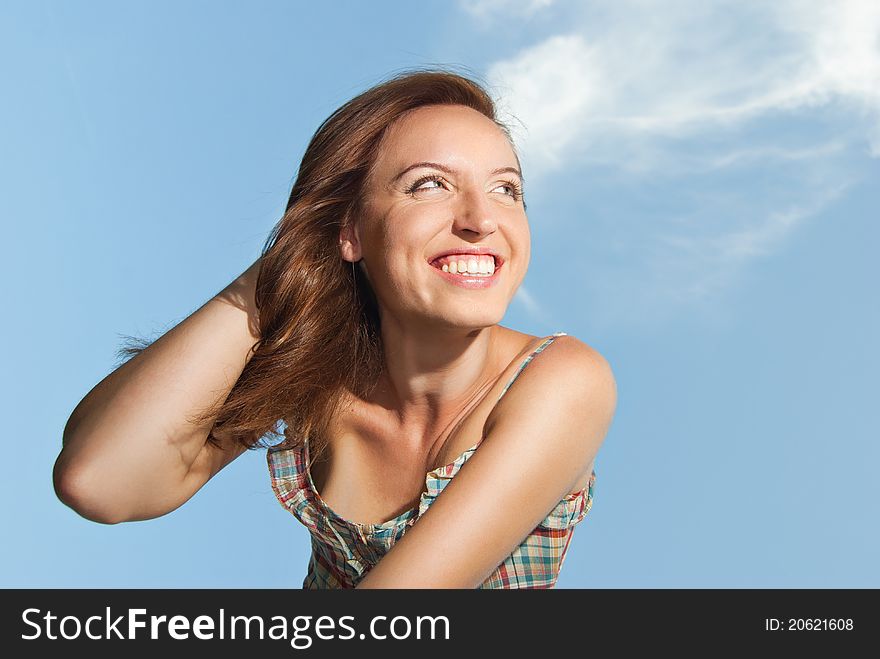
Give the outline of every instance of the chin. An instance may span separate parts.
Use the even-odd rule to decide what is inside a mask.
[[[504,316],[503,312],[490,313],[483,309],[481,310],[476,310],[470,313],[464,312],[444,314],[442,318],[438,318],[438,322],[453,327],[464,329],[481,329],[493,326],[499,324]]]

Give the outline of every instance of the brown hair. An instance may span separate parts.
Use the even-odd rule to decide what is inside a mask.
[[[354,97],[331,114],[316,130],[305,152],[284,213],[265,242],[256,289],[260,340],[229,396],[192,420],[204,424],[216,418],[214,429],[223,428],[249,449],[267,446],[260,441],[266,435],[280,436],[275,427],[283,421],[285,440],[276,446],[289,447],[308,437],[312,454],[317,455],[325,448],[327,429],[349,393],[362,398],[371,392],[385,366],[376,298],[361,269],[342,259],[338,246],[340,230],[358,217],[363,187],[389,126],[410,111],[428,105],[463,105],[478,111],[496,123],[513,145],[509,129],[497,119],[495,104],[483,85],[461,74],[441,69],[410,69],[394,75]],[[131,357],[145,346],[121,349]],[[207,440],[218,446],[212,431]]]

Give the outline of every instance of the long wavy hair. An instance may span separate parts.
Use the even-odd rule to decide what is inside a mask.
[[[363,187],[389,127],[411,110],[430,105],[464,105],[494,121],[514,146],[509,128],[498,119],[495,104],[484,86],[471,78],[447,69],[407,69],[364,91],[337,109],[317,128],[306,149],[284,213],[264,243],[256,286],[256,303],[260,333],[253,354],[228,396],[190,420],[195,423],[214,426],[206,440],[219,447],[214,431],[222,429],[247,448],[289,448],[308,438],[311,452],[317,457],[325,449],[328,427],[350,396],[366,397],[374,388],[385,365],[377,300],[362,269],[342,259],[339,249],[339,232],[360,216]],[[148,343],[120,350],[130,358],[145,348]],[[263,443],[267,437],[277,440],[282,423],[284,440]]]

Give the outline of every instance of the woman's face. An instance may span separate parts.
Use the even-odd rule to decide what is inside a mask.
[[[470,107],[450,105],[422,107],[407,114],[389,128],[365,186],[363,213],[355,222],[356,239],[342,244],[343,257],[353,262],[360,259],[380,305],[383,321],[389,313],[401,324],[422,323],[479,329],[499,323],[526,273],[530,257],[530,234],[521,194],[522,186],[517,158],[506,136],[495,123]],[[465,249],[487,248],[496,255],[493,275],[481,278],[470,273],[476,263],[478,270],[491,270],[489,255],[465,255]],[[442,271],[444,262],[448,270],[468,266],[468,275]],[[436,256],[453,251],[453,255],[438,263]]]

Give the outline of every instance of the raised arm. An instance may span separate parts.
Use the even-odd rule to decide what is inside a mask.
[[[602,356],[574,337],[561,337],[526,369],[490,416],[484,441],[419,519],[360,582],[357,588],[476,588],[503,562],[590,469],[611,422],[616,404],[616,385],[610,368]]]
[[[207,481],[245,450],[234,438],[216,433],[221,449],[206,441],[213,424],[195,426],[187,420],[221,398],[225,400],[251,357],[259,334],[255,301],[256,281],[260,259],[198,310],[99,382],[75,408],[63,432],[63,447],[55,463],[53,478],[56,494],[67,505],[87,519],[107,524],[153,518],[173,511],[194,495]]]

